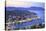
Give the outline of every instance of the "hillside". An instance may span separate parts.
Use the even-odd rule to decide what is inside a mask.
[[[15,10],[46,10],[44,8],[40,7],[31,7],[27,8],[21,7],[6,7],[6,10],[10,11]]]

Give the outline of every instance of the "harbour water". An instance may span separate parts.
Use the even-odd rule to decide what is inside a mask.
[[[13,26],[14,30],[16,28],[22,28],[28,26],[32,26],[37,24],[41,24],[45,23],[44,18],[44,11],[40,10],[41,11],[35,10],[37,11],[33,10],[31,11],[37,13],[37,16],[41,17],[39,19],[26,22],[23,22],[19,24],[14,24],[14,28]]]

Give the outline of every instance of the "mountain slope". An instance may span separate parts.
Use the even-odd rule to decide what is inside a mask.
[[[15,10],[44,10],[44,8],[40,7],[31,7],[27,8],[21,7],[6,7],[6,10],[10,11]]]

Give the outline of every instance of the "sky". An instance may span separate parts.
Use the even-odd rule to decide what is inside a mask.
[[[10,0],[6,0],[6,6],[9,7],[33,7],[31,6],[40,7],[44,7],[44,3],[36,2],[32,2],[24,1],[20,1]]]

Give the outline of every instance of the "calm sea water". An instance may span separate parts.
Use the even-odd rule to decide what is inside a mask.
[[[42,11],[35,10],[37,11],[33,10],[31,11],[37,13],[37,17],[38,16],[41,18],[37,20],[33,20],[29,22],[25,22],[21,24],[15,24],[14,27],[19,28],[25,27],[26,26],[30,26],[38,24],[41,24],[45,22],[44,19],[44,11],[40,10]]]

